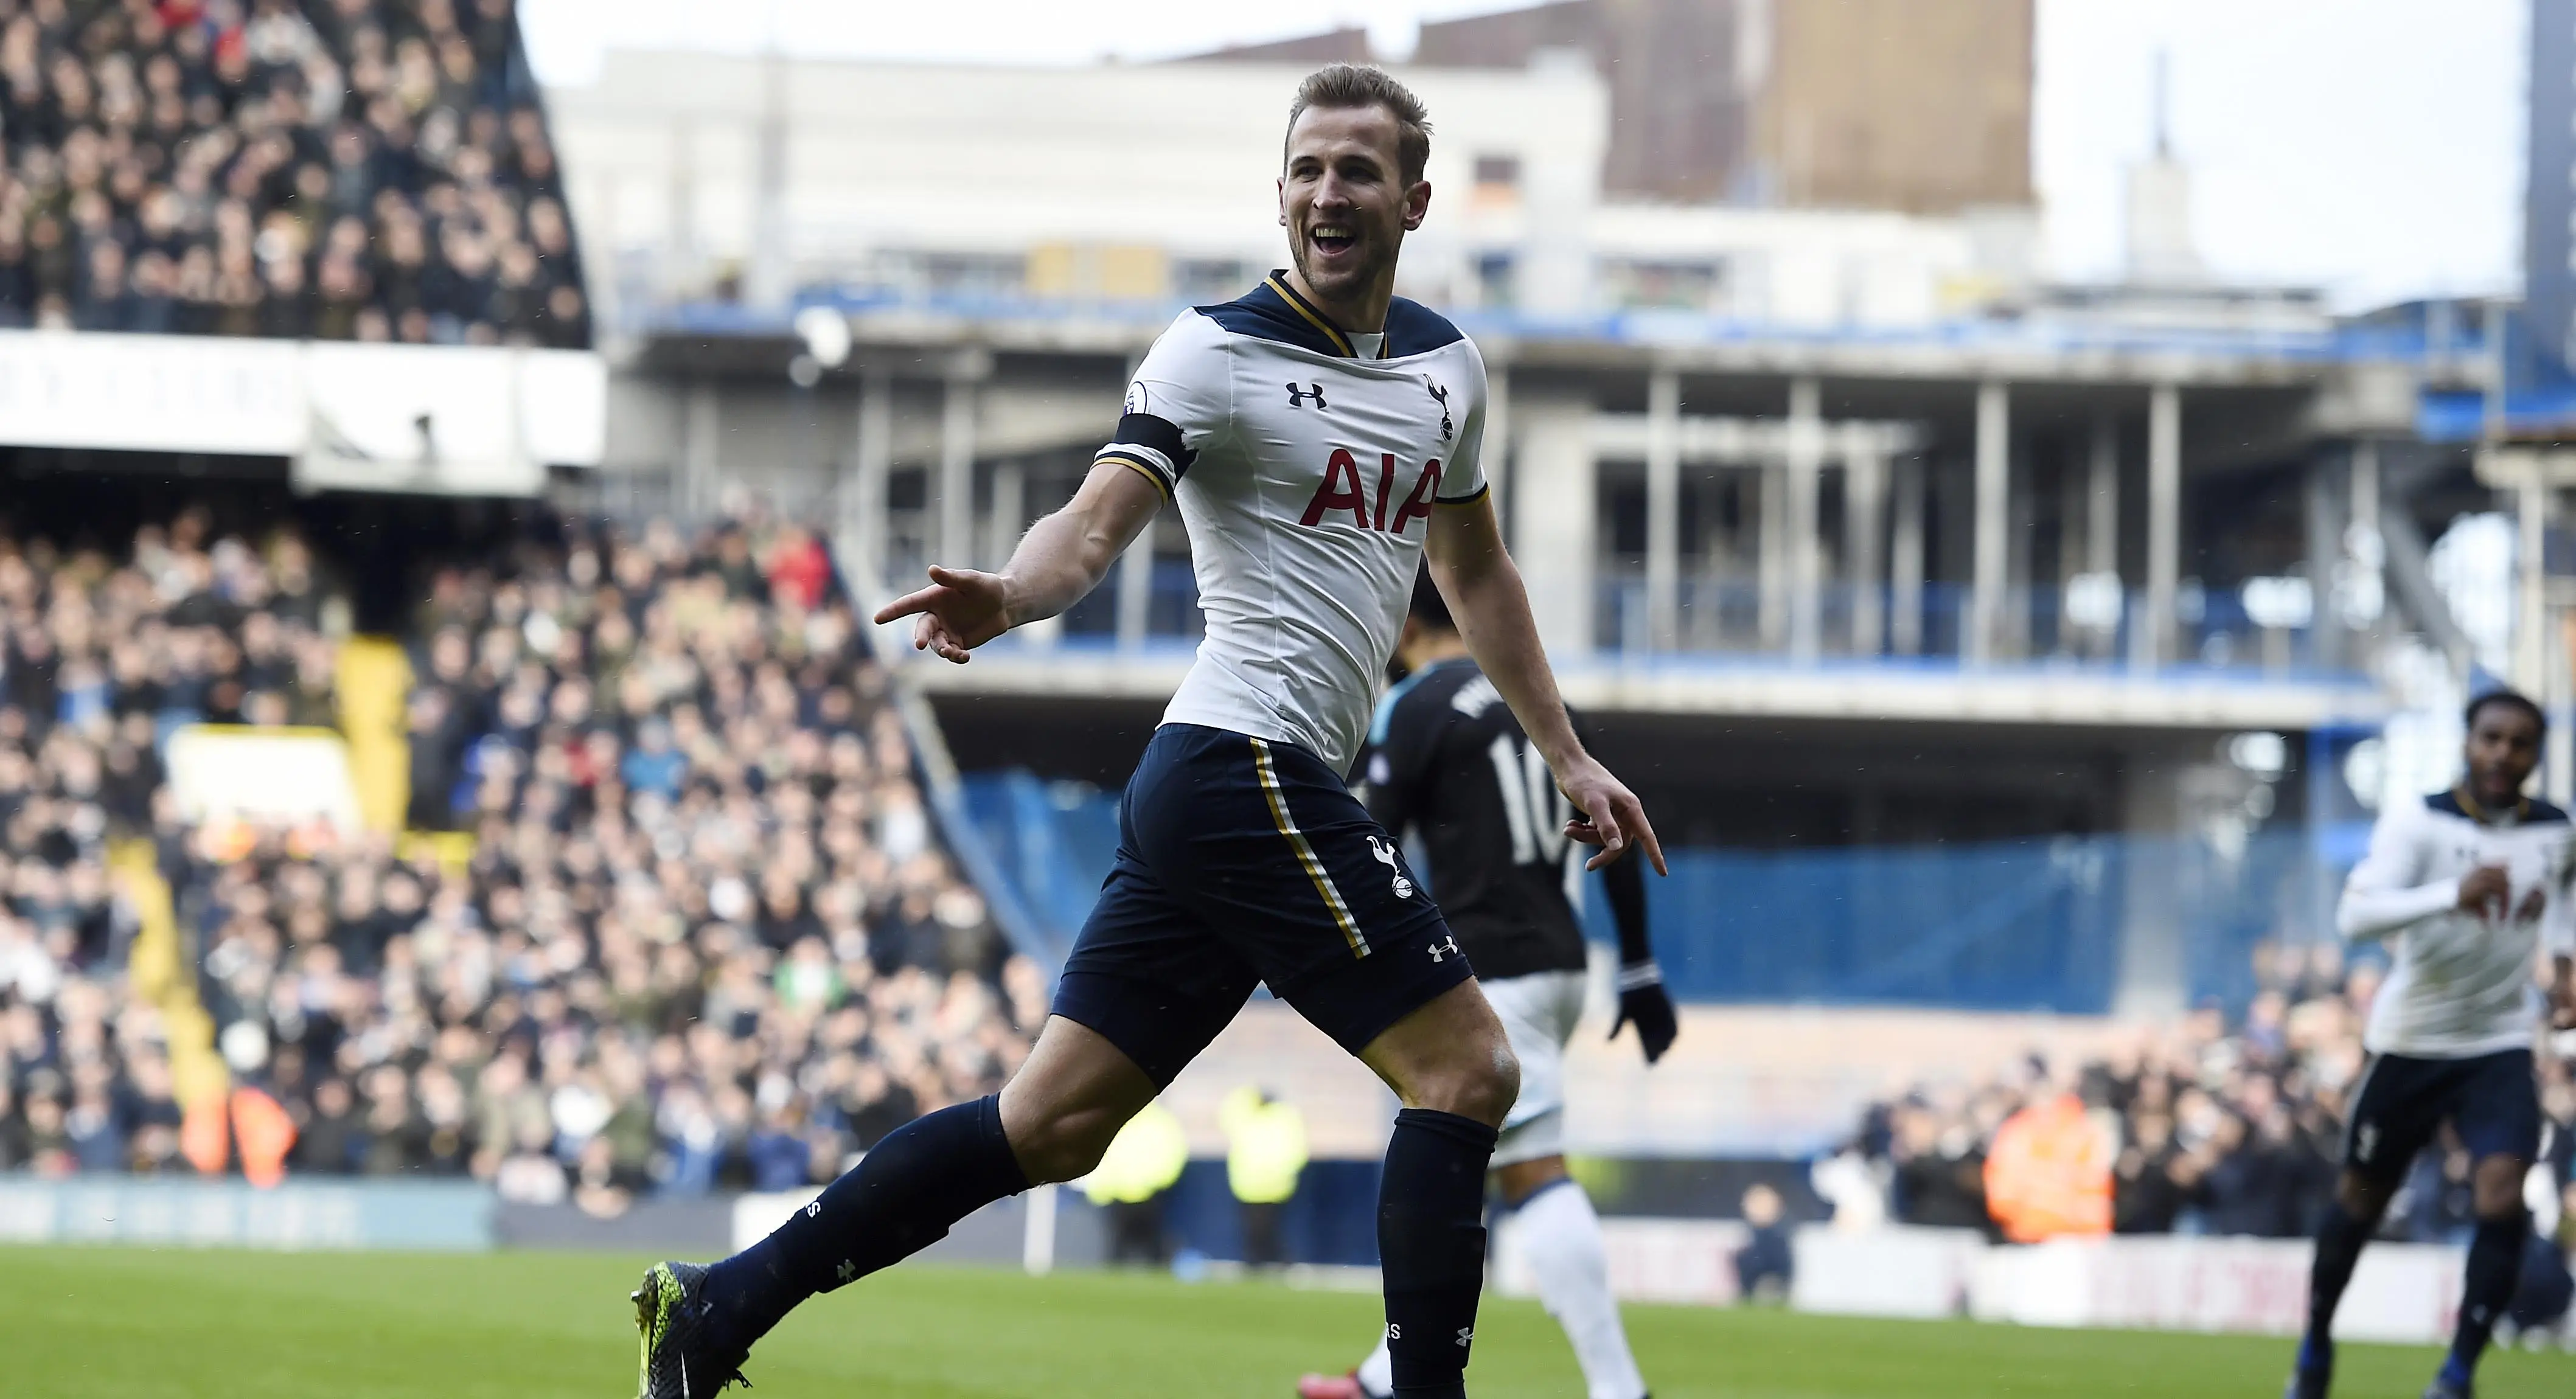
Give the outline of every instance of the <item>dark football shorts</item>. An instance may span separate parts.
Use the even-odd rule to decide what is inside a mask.
[[[1112,870],[1060,976],[1053,1011],[1101,1034],[1165,1085],[1228,1024],[1260,983],[1354,1055],[1403,1017],[1473,976],[1442,915],[1405,864],[1397,845],[1318,756],[1296,746],[1195,725],[1166,723],[1153,737],[1120,803],[1121,841]]]
[[[2540,1111],[2532,1051],[2516,1049],[2466,1058],[2444,1059],[2379,1053],[2370,1059],[2354,1096],[2345,1133],[2344,1166],[2381,1180],[2397,1180],[2446,1120],[2451,1123],[2472,1157],[2509,1156],[2529,1161],[2536,1157],[2540,1140]]]

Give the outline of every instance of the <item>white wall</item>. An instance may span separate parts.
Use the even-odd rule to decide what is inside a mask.
[[[1046,244],[1157,249],[1173,258],[1239,262],[1257,270],[1284,262],[1274,189],[1287,105],[1305,68],[1285,65],[1166,65],[1055,70],[792,60],[776,67],[785,170],[781,238],[797,274],[777,284],[883,276],[890,254],[929,252],[1015,259]],[[1602,204],[1598,177],[1609,131],[1606,88],[1583,64],[1540,64],[1527,72],[1399,69],[1433,114],[1432,215],[1406,249],[1405,291],[1441,306],[1476,306],[1480,256],[1510,256],[1515,304],[1542,315],[1598,308],[1602,269],[1627,261],[1722,265],[1722,294],[1689,310],[1793,326],[1925,324],[1995,279],[1966,220],[1856,213]],[[548,93],[576,217],[597,276],[649,283],[655,295],[702,295],[712,269],[749,260],[756,246],[768,69],[763,60],[696,53],[612,51],[594,81]],[[1517,196],[1473,185],[1480,156],[1518,162]]]
[[[1274,186],[1287,108],[1302,68],[1244,65],[1052,70],[795,61],[783,65],[788,246],[807,271],[854,264],[883,248],[1014,254],[1047,242],[1158,246],[1179,257],[1280,261]],[[686,53],[612,52],[596,82],[548,93],[577,216],[596,256],[605,251],[694,249],[701,259],[743,259],[753,248],[765,68],[759,60]],[[1409,72],[1403,75],[1432,108],[1434,213],[1413,254],[1425,267],[1447,266],[1460,243],[1518,235],[1518,221],[1472,210],[1466,196],[1478,155],[1516,157],[1528,185],[1584,194],[1593,187],[1606,139],[1606,93],[1589,71],[1538,73]]]

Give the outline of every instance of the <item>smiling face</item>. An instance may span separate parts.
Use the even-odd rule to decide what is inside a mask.
[[[1420,225],[1427,208],[1431,187],[1417,177],[1407,183],[1400,162],[1400,123],[1384,106],[1314,107],[1301,114],[1287,136],[1285,165],[1278,183],[1281,223],[1288,231],[1292,260],[1307,293],[1351,330],[1371,331],[1382,322],[1404,234]]]

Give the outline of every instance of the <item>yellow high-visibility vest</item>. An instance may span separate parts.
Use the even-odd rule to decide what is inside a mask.
[[[1304,1118],[1293,1105],[1277,1100],[1265,1101],[1259,1090],[1248,1086],[1230,1093],[1220,1109],[1220,1124],[1229,1141],[1228,1181],[1238,1201],[1255,1204],[1276,1204],[1291,1198],[1309,1153]]]
[[[1084,1193],[1094,1204],[1141,1203],[1169,1188],[1178,1178],[1189,1159],[1186,1138],[1178,1118],[1158,1102],[1151,1102],[1122,1127],[1096,1169],[1080,1183]]]

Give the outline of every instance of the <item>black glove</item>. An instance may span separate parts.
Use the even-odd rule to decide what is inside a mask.
[[[1678,1035],[1676,1014],[1671,998],[1663,986],[1659,966],[1650,960],[1624,965],[1618,972],[1619,1014],[1609,1037],[1614,1040],[1629,1023],[1635,1022],[1644,1056],[1650,1065],[1659,1060]]]

